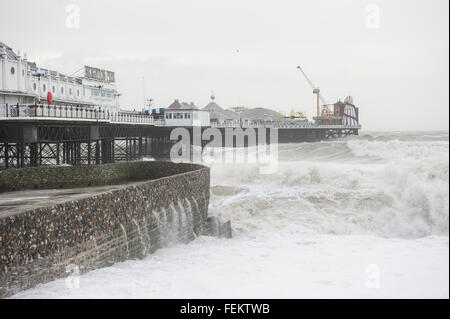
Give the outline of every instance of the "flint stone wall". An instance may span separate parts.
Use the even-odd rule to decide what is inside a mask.
[[[140,258],[175,240],[188,242],[200,234],[207,234],[214,222],[207,217],[208,211],[210,179],[210,168],[193,164],[176,164],[168,162],[129,162],[123,163],[89,166],[63,167],[43,167],[29,168],[0,172],[0,180],[4,190],[23,190],[28,186],[41,188],[72,187],[95,185],[116,184],[120,182],[142,181],[119,189],[98,194],[91,197],[66,202],[49,207],[39,208],[15,215],[0,218],[0,297],[5,297],[46,282],[69,275],[75,270],[81,273],[129,259]]]

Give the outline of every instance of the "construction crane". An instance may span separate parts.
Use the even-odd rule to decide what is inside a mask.
[[[316,94],[317,96],[317,117],[321,116],[320,115],[320,102],[321,100],[324,105],[327,105],[326,101],[320,93],[320,91],[319,87],[316,87],[308,77],[301,67],[302,66],[297,66],[297,70],[298,68],[302,73],[306,80],[313,90],[313,94]]]

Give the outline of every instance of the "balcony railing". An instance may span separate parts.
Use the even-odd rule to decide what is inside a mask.
[[[112,112],[99,108],[90,106],[58,105],[51,105],[39,104],[35,105],[15,104],[11,105],[5,104],[0,104],[0,120],[11,119],[39,118],[76,120],[79,121],[100,121],[114,123],[148,124],[158,126],[164,126],[166,122],[162,119],[154,119],[152,116],[145,114],[118,112]],[[224,128],[230,127],[235,128],[239,127],[246,128],[292,128],[302,129],[313,128],[342,129],[360,129],[361,125],[354,126],[334,125],[323,125],[307,122],[278,122],[274,121],[258,122],[234,122],[229,122],[219,123],[215,122],[211,123],[211,127]]]
[[[262,128],[266,127],[267,128],[300,128],[298,129],[314,128],[340,129],[346,128],[353,129],[360,129],[361,125],[352,126],[338,125],[321,125],[313,123],[308,122],[292,123],[279,122],[271,121],[267,121],[265,122],[256,122],[258,123],[250,122],[245,122],[241,123],[237,122],[213,123],[211,123],[211,127],[224,128],[230,127],[235,128],[239,127],[244,128]]]
[[[115,113],[100,108],[84,106],[54,105],[36,104],[38,105],[18,104],[9,105],[7,104],[0,104],[0,119],[42,118],[52,118],[73,120],[102,121],[106,122],[142,124],[164,125],[164,120],[155,119],[149,115],[134,114],[119,112]]]

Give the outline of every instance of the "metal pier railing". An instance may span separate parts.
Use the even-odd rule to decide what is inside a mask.
[[[145,124],[159,126],[164,126],[166,122],[162,119],[154,119],[151,115],[122,112],[110,112],[99,107],[86,106],[36,104],[37,105],[19,104],[10,105],[6,104],[0,104],[0,120],[26,120],[31,118],[35,119],[50,120],[87,121],[99,121],[113,123]],[[210,126],[217,128],[265,128],[290,129],[309,129],[313,128],[324,129],[361,129],[361,125],[352,126],[340,125],[323,125],[307,122],[295,122],[293,123],[270,121],[264,122],[232,122],[216,123],[212,122]]]
[[[253,123],[241,123],[231,122],[229,123],[211,123],[211,127],[224,128],[239,128],[237,127],[246,128],[270,128],[287,129],[291,128],[300,129],[323,128],[330,129],[360,129],[361,125],[352,126],[342,125],[323,125],[312,123],[306,122],[308,123],[289,123],[289,124],[281,122],[275,122]]]
[[[44,119],[59,119],[83,121],[101,121],[115,123],[151,124],[152,125],[164,125],[164,120],[156,119],[149,115],[124,113],[120,112],[114,113],[108,111],[101,108],[89,106],[57,105],[52,105],[38,104],[34,105],[24,104],[15,104],[11,105],[7,104],[0,104],[0,120],[27,119],[27,118]]]

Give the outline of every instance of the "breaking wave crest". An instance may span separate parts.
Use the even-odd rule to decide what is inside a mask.
[[[246,164],[235,165],[217,164],[212,165],[213,185],[224,185],[247,191],[230,192],[231,196],[212,195],[212,208],[231,218],[237,234],[242,236],[280,229],[284,231],[311,231],[330,234],[368,234],[391,237],[414,238],[435,235],[449,235],[449,149],[448,134],[434,135],[414,139],[412,135],[405,137],[397,134],[392,137],[365,136],[337,141],[327,142],[279,145],[279,169],[275,174],[262,175],[256,165]]]

